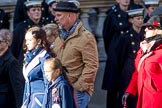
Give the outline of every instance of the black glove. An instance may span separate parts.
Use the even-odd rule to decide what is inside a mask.
[[[122,97],[122,102],[123,108],[127,108],[127,102],[128,98],[132,95],[129,93],[125,93]]]

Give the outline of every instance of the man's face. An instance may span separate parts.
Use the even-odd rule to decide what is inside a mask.
[[[37,20],[41,19],[41,16],[42,12],[41,7],[34,7],[30,8],[27,12],[28,15],[31,20]]]
[[[67,28],[68,26],[69,20],[68,13],[67,12],[63,12],[55,11],[55,20],[57,24],[65,29],[69,29]]]

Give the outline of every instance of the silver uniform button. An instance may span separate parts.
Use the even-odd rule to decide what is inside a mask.
[[[0,23],[3,23],[3,20],[0,20]]]
[[[116,8],[114,11],[117,12]]]
[[[130,34],[131,37],[133,37],[133,34]]]
[[[122,31],[119,32],[122,34],[124,34],[124,32]]]
[[[118,17],[120,18],[121,16],[119,13]]]
[[[44,8],[42,8],[42,11],[44,11]]]
[[[118,24],[121,26],[124,24],[121,22]]]
[[[135,45],[135,42],[130,43],[133,45]]]
[[[133,53],[136,53],[136,50],[133,50]]]

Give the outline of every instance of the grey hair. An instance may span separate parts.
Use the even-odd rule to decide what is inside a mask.
[[[8,41],[9,45],[10,46],[12,42],[13,35],[11,31],[7,29],[0,29],[0,37],[4,40]]]

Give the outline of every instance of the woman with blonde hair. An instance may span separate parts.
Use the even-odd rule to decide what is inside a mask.
[[[45,29],[46,34],[46,38],[48,42],[50,45],[50,49],[53,49],[54,45],[54,42],[55,40],[58,36],[58,26],[55,24],[48,24],[44,26],[43,27],[44,31]]]

